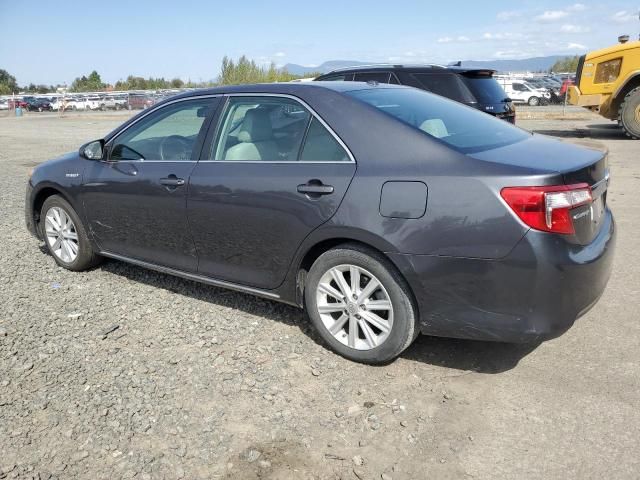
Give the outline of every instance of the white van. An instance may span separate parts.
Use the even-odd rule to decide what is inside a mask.
[[[515,103],[526,103],[531,106],[537,106],[542,104],[550,98],[550,93],[545,88],[535,88],[524,81],[499,81],[506,93],[512,100]]]

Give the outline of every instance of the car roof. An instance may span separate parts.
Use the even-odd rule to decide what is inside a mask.
[[[378,71],[403,71],[415,73],[417,72],[428,73],[441,73],[445,72],[461,74],[470,73],[487,73],[494,74],[496,70],[484,68],[471,68],[451,65],[447,66],[436,64],[372,64],[370,65],[362,65],[335,69],[321,76],[342,73],[375,72]]]
[[[283,94],[288,94],[292,95],[308,93],[320,90],[331,90],[337,92],[343,92],[376,88],[379,86],[382,88],[409,88],[401,85],[381,84],[373,82],[333,81],[319,81],[315,82],[296,82],[232,85],[193,90],[169,98],[173,100],[180,98],[216,94],[253,93],[258,94],[262,93]]]

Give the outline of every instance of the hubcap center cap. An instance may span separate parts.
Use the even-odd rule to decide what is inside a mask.
[[[349,302],[347,305],[347,311],[350,315],[354,315],[359,312],[359,308],[357,304],[352,302]]]

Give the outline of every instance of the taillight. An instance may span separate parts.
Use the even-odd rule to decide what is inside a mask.
[[[569,234],[575,233],[570,211],[575,208],[592,202],[591,189],[587,183],[579,183],[581,184],[532,187],[506,187],[501,190],[501,195],[506,202],[524,223],[535,229],[554,233]]]

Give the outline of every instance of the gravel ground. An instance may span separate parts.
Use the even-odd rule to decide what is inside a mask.
[[[121,113],[0,117],[1,278],[4,286],[0,295],[0,478],[275,479],[450,479],[594,478],[637,479],[640,471],[640,366],[638,298],[640,287],[639,219],[640,142],[629,141],[599,117],[567,120],[526,120],[522,127],[569,139],[592,139],[609,148],[613,180],[609,196],[620,230],[614,274],[601,301],[564,336],[536,347],[420,337],[402,357],[387,367],[369,367],[349,362],[324,349],[299,310],[272,302],[214,288],[111,261],[88,273],[72,273],[58,267],[24,228],[23,210],[25,178],[30,167],[105,133],[127,118]]]

